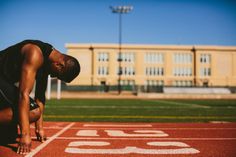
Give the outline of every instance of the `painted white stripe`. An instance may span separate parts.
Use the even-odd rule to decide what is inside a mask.
[[[231,123],[227,121],[210,121],[209,123],[221,124],[222,123]]]
[[[150,155],[157,154],[177,154],[193,154],[200,153],[200,151],[193,148],[187,148],[169,149],[146,149],[135,147],[131,147],[130,146],[120,149],[92,149],[74,148],[66,148],[65,152],[67,153],[78,154],[107,154],[111,155],[116,154],[128,154],[132,153],[139,154],[152,154]]]
[[[79,130],[76,134],[76,136],[98,136],[96,137],[100,136],[97,134],[97,130]]]
[[[76,123],[72,122],[74,123],[71,123],[58,132],[52,136],[47,140],[43,143],[41,144],[37,147],[31,152],[24,157],[32,157],[45,147],[51,142],[54,140],[63,133],[74,125]]]
[[[84,106],[77,105],[79,106],[60,106],[60,108],[73,109],[167,109],[169,108],[174,109],[172,108],[176,109],[180,109],[197,108],[212,108],[210,107],[209,107],[201,105],[191,104],[175,103],[175,105],[186,105],[184,106],[123,106],[115,105],[99,106],[83,105]],[[46,108],[58,108],[58,106],[46,106]],[[215,107],[214,105],[214,108],[221,108],[219,107]],[[173,102],[171,103],[166,103],[169,104],[173,104]],[[236,107],[232,107],[230,108],[234,108]]]
[[[88,129],[104,130],[109,128],[111,130],[117,130],[115,129],[124,130],[131,130],[138,129],[147,130],[145,129],[154,130],[158,130],[156,129],[161,130],[236,130],[236,128],[162,128],[158,127],[154,128],[144,128],[146,127],[138,128],[139,127],[135,128],[124,128],[120,127],[122,128],[116,127],[118,128],[113,127],[115,128],[109,127],[98,128],[92,127],[94,128],[90,128]],[[89,128],[79,127],[74,127],[69,129],[73,130],[86,130]]]
[[[74,147],[79,146],[107,146],[111,144],[108,142],[93,141],[73,141],[75,142],[70,142],[68,146],[71,147],[73,147],[76,146]]]
[[[65,150],[66,153],[79,154],[125,154],[135,153],[136,154],[193,154],[200,153],[200,151],[196,149],[192,148],[189,148],[190,146],[184,143],[180,142],[148,142],[147,145],[156,146],[166,146],[185,147],[189,147],[187,148],[181,148],[161,149],[151,149],[141,148],[130,146],[128,146],[124,148],[119,149],[115,148],[111,149],[101,149],[81,148],[77,147],[80,146],[106,146],[111,144],[109,142],[99,141],[74,141],[76,142],[71,142]]]
[[[219,119],[235,119],[236,117],[236,116],[165,116],[153,115],[149,116],[139,115],[46,115],[43,117],[48,118],[63,118],[67,119],[76,118],[84,118],[82,119],[89,118],[102,119],[106,118],[117,119],[186,119],[206,119],[210,120]]]
[[[154,137],[146,138],[148,137],[141,138],[143,137],[137,138],[122,138],[124,137],[120,138],[105,138],[99,137],[95,138],[91,137],[85,137],[87,138],[83,137],[58,137],[55,139],[60,140],[159,140],[157,141],[162,140],[182,140],[186,141],[184,140],[197,141],[208,141],[206,140],[215,141],[231,141],[236,140],[236,138],[152,138]]]
[[[184,147],[191,147],[187,144],[182,142],[172,142],[174,141],[169,142],[165,142],[161,141],[163,142],[147,142],[147,145],[154,146],[169,146]]]
[[[236,128],[164,128],[158,127],[158,130],[236,130]],[[111,128],[113,127],[109,127],[109,129],[116,129],[129,130],[133,130],[134,128],[117,127]],[[71,127],[70,130],[86,130],[89,128],[81,127]],[[59,130],[57,129],[62,129],[65,127],[44,127],[44,129],[52,129]],[[108,127],[94,127],[89,129],[93,129],[100,130],[107,129]],[[142,129],[146,130],[147,128],[143,127],[138,129]],[[155,130],[157,129],[155,128],[148,128],[148,129]],[[30,128],[34,129],[35,127],[33,126]]]
[[[105,130],[103,131],[107,132],[108,136],[113,137],[166,137],[169,135],[160,130],[134,130],[135,133],[142,133],[140,134],[126,133],[122,130]]]
[[[177,102],[171,101],[167,100],[169,101],[155,100],[151,100],[154,102],[158,102],[166,104],[175,105],[184,105],[188,107],[189,108],[211,108],[211,106],[198,104],[189,103]]]
[[[123,127],[125,127],[129,128],[134,127],[152,127],[152,125],[150,124],[85,124],[82,126],[87,127],[120,127],[118,128]]]

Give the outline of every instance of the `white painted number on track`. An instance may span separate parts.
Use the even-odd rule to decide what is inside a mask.
[[[105,133],[106,131],[108,135],[114,137],[166,137],[169,135],[163,132],[164,131],[156,130],[135,130],[135,132],[134,130],[135,134],[130,134],[123,132],[125,131],[119,130],[105,130]],[[140,134],[137,134],[138,133]]]
[[[128,128],[139,127],[143,127],[141,128],[146,127],[152,127],[152,125],[150,124],[85,124],[82,126],[87,127],[107,127],[111,128],[112,127],[116,127],[120,128],[123,127]]]
[[[80,146],[106,146],[111,144],[109,142],[99,141],[77,141],[75,142],[71,142],[65,150],[65,152],[75,154],[128,154],[132,153],[141,154],[194,154],[199,153],[199,151],[193,148],[187,148],[185,147],[190,147],[186,144],[181,142],[148,142],[147,145],[156,146],[170,146],[183,147],[185,148],[165,149],[146,149],[133,146],[128,146],[124,148],[118,149],[95,149],[77,148]]]
[[[120,130],[104,130],[107,134],[108,136],[113,137],[166,137],[169,135],[163,132],[164,131],[156,130],[136,130],[132,131],[135,133],[125,133],[124,131]],[[78,136],[100,136],[97,134],[97,130],[80,130],[75,134]]]
[[[129,146],[124,146],[124,148],[114,149],[108,147],[113,145],[109,142],[101,141],[99,139],[100,135],[99,135],[97,130],[93,129],[89,129],[91,130],[79,130],[76,134],[76,136],[85,137],[98,137],[98,141],[76,141],[70,142],[68,146],[65,150],[66,153],[77,154],[127,154],[131,153],[142,154],[195,154],[200,152],[196,149],[192,148],[187,144],[182,142],[170,141],[167,142],[163,141],[152,141],[146,142],[144,148],[142,148],[142,146],[133,145]],[[130,137],[128,138],[137,137],[165,137],[169,136],[168,134],[160,130],[133,130],[128,133],[122,130],[116,130],[102,130],[107,133],[107,136],[112,137]],[[92,149],[83,147],[85,146],[91,146],[94,148]],[[152,149],[155,148],[156,146],[156,149]],[[149,146],[150,148],[147,147]]]
[[[78,136],[100,136],[97,134],[97,130],[80,130],[75,134]]]

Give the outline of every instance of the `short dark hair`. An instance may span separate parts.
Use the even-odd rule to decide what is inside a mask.
[[[75,58],[71,56],[67,55],[64,55],[64,59],[65,67],[61,74],[60,73],[59,79],[68,83],[70,82],[78,76],[80,72],[80,66],[79,61]]]

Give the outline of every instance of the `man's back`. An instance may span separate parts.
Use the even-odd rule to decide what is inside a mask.
[[[38,46],[43,54],[44,60],[44,67],[47,63],[46,62],[48,61],[48,57],[53,49],[52,45],[42,42],[38,40],[25,40],[21,42],[9,47],[4,50],[0,52],[0,76],[9,82],[14,83],[19,81],[20,74],[21,70],[22,67],[21,67],[23,59],[23,56],[21,52],[22,47],[27,44],[33,44]]]

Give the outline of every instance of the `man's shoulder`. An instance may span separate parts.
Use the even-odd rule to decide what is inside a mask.
[[[40,47],[32,43],[27,43],[23,45],[21,49],[21,52],[24,54],[28,53],[31,54],[38,54],[38,55],[42,54]]]
[[[25,61],[27,61],[29,63],[38,64],[36,65],[40,66],[42,65],[44,60],[42,52],[40,48],[36,45],[30,43],[25,45],[24,45],[21,50],[21,52],[24,57]]]

